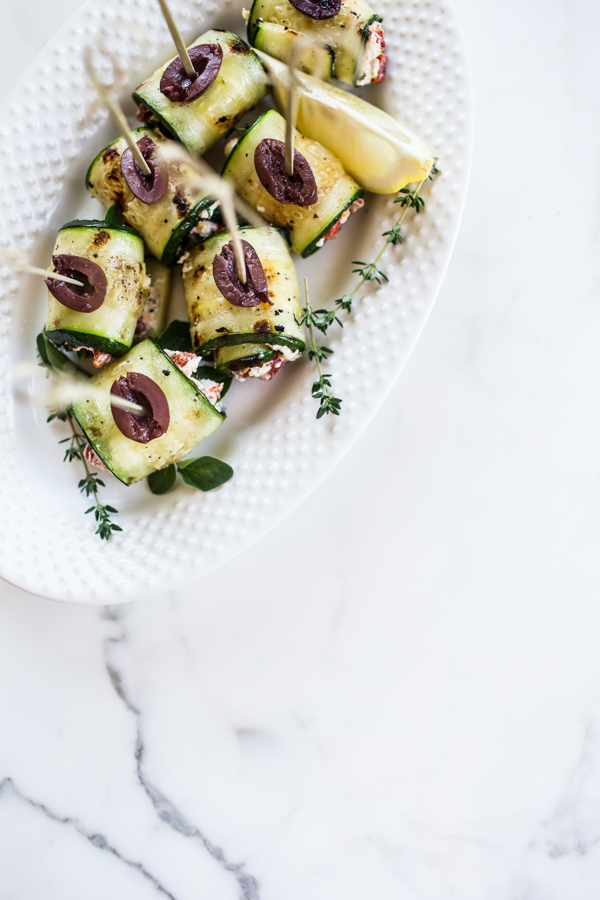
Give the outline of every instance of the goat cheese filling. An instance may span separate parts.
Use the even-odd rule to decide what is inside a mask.
[[[341,227],[348,219],[353,212],[355,212],[363,207],[365,202],[363,198],[358,198],[348,207],[323,238],[316,242],[316,247],[320,248],[324,245],[325,241],[335,239]]]
[[[368,28],[368,34],[364,53],[356,85],[361,86],[372,83],[378,83],[384,80],[388,59],[388,55],[384,53],[386,44],[383,29],[379,23],[372,23]]]
[[[285,363],[293,361],[300,357],[300,351],[294,351],[287,347],[282,345],[277,347],[277,351],[273,359],[265,363],[261,366],[250,367],[239,370],[233,372],[234,377],[240,381],[245,381],[248,377],[257,378],[264,381],[270,381],[281,369]]]
[[[223,388],[223,384],[209,379],[198,379],[193,376],[201,363],[200,359],[196,355],[192,353],[181,351],[173,351],[166,349],[164,351],[180,370],[191,380],[218,411],[222,411],[218,403]]]

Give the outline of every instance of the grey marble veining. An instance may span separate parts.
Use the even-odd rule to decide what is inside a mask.
[[[226,871],[232,873],[239,884],[241,900],[259,900],[257,880],[245,873],[241,864],[235,864],[227,860],[221,848],[213,844],[198,827],[190,823],[169,798],[154,784],[148,778],[144,769],[144,757],[145,751],[142,730],[142,713],[128,697],[121,674],[111,661],[111,650],[116,644],[127,639],[124,627],[119,637],[110,636],[105,640],[106,670],[115,691],[136,720],[135,758],[137,765],[137,776],[160,819],[176,832],[199,843]],[[107,608],[107,618],[120,623],[122,609],[117,608]],[[164,889],[156,882],[157,888]]]

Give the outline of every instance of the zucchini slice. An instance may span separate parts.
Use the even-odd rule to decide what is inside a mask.
[[[362,71],[364,59],[374,26],[382,20],[364,0],[342,0],[339,13],[331,18],[323,19],[314,19],[297,9],[287,0],[254,0],[248,21],[247,32],[249,41],[254,47],[260,23],[274,23],[300,33],[319,43],[325,43],[331,47],[335,56],[334,67],[336,78],[350,85],[364,85],[375,79],[365,80]],[[286,62],[289,58],[274,52],[264,49],[271,55]],[[384,63],[382,75],[386,72]]]
[[[152,257],[146,256],[145,261],[146,271],[150,281],[148,289],[149,293],[143,310],[137,321],[134,344],[146,338],[152,338],[157,339],[163,332],[167,325],[171,295],[172,269]]]
[[[214,260],[231,240],[230,232],[220,232],[192,250],[183,268],[184,293],[189,315],[193,347],[203,358],[213,358],[216,367],[229,374],[244,368],[258,367],[272,360],[277,352],[287,358],[303,351],[305,346],[304,332],[300,322],[303,314],[297,277],[286,241],[277,229],[270,227],[257,228],[245,227],[240,229],[240,237],[253,247],[262,265],[267,285],[269,300],[250,307],[237,306],[226,299],[215,282],[213,271]]]
[[[132,96],[136,103],[150,111],[150,122],[156,121],[170,135],[180,140],[191,153],[202,155],[232,128],[246,112],[256,105],[268,92],[263,63],[244,40],[230,32],[212,29],[199,37],[188,49],[208,44],[219,44],[222,50],[223,58],[215,80],[198,98],[184,105],[170,100],[160,90],[161,79],[166,69],[177,57],[170,60],[137,88]]]
[[[101,305],[88,313],[64,306],[49,290],[48,297],[49,302],[46,335],[55,345],[69,349],[84,347],[117,356],[123,355],[131,347],[137,321],[143,309],[147,294],[147,279],[144,261],[144,247],[142,239],[128,229],[108,226],[103,222],[81,220],[66,224],[58,233],[52,257],[73,256],[88,260],[103,271],[106,281],[106,293]],[[58,271],[53,265],[48,271]]]
[[[201,441],[215,431],[223,421],[223,417],[190,380],[152,340],[144,340],[131,349],[126,356],[108,365],[90,379],[90,385],[102,391],[104,397],[79,401],[73,405],[73,412],[91,446],[115,476],[125,484],[132,484],[152,473],[182,459]],[[115,381],[131,373],[138,373],[151,379],[166,397],[170,416],[168,427],[160,436],[145,443],[127,437],[117,426],[110,401],[111,388]]]
[[[296,62],[297,68],[306,73],[322,79],[335,77],[334,64],[335,56],[334,52],[330,46],[316,41],[286,26],[271,22],[265,22],[259,19],[256,25],[253,44],[255,48],[279,60],[288,61],[292,59],[296,46],[298,54]]]
[[[318,198],[316,203],[305,207],[278,201],[264,188],[258,176],[254,163],[254,151],[264,138],[285,141],[285,120],[276,110],[269,110],[254,123],[235,145],[224,166],[223,175],[232,179],[237,193],[244,199],[269,222],[288,231],[292,248],[306,258],[322,246],[325,236],[353,203],[364,194],[356,182],[346,173],[338,159],[320,144],[304,137],[296,131],[295,147],[305,158],[311,167],[315,180]]]
[[[146,203],[134,196],[127,183],[121,169],[121,156],[127,148],[125,140],[120,138],[101,151],[89,167],[86,178],[87,189],[107,208],[116,205],[126,223],[137,230],[154,256],[166,265],[174,264],[180,246],[202,219],[209,219],[214,201],[208,196],[198,196],[197,191],[192,189],[195,179],[193,174],[183,160],[168,165],[169,177],[166,193],[157,201],[151,204]],[[167,141],[163,136],[147,128],[139,128],[132,131],[137,142],[146,134],[159,147]]]

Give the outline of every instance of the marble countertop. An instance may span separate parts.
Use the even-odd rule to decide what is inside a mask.
[[[476,139],[471,188],[456,251],[432,317],[410,363],[371,426],[324,484],[274,531],[239,557],[185,588],[124,607],[82,608],[43,601],[0,583],[0,900],[151,900],[460,900],[597,900],[600,875],[600,622],[598,549],[600,533],[599,325],[600,84],[597,77],[600,6],[587,1],[455,0],[470,50],[475,87]],[[0,69],[5,90],[79,0],[23,4],[6,0]]]

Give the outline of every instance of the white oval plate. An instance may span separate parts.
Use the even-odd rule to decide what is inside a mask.
[[[407,214],[402,247],[389,250],[382,264],[390,283],[365,291],[344,328],[332,329],[325,342],[336,351],[326,367],[333,377],[334,395],[343,398],[342,416],[315,419],[317,404],[309,395],[316,371],[307,359],[285,367],[272,383],[234,384],[227,398],[228,421],[195,452],[220,456],[235,466],[235,479],[210,495],[182,486],[164,497],[153,497],[144,483],[127,488],[107,476],[103,500],[117,507],[124,532],[106,543],[96,536],[85,498],[77,491],[78,465],[63,464],[58,440],[66,434],[61,424],[46,425],[46,411],[15,399],[11,374],[14,363],[35,358],[34,340],[45,322],[46,290],[40,279],[6,274],[0,288],[0,576],[23,589],[51,599],[90,604],[123,602],[179,586],[234,556],[279,522],[323,479],[367,425],[409,357],[435,301],[453,249],[466,193],[471,151],[472,107],[465,49],[454,11],[446,0],[376,0],[375,7],[383,15],[390,61],[385,84],[362,92],[426,140],[444,174],[424,187],[428,207],[417,217]],[[114,137],[114,130],[94,104],[82,71],[82,50],[87,43],[103,38],[116,53],[123,71],[122,98],[131,114],[130,91],[174,51],[157,4],[148,0],[105,0],[84,5],[52,39],[25,73],[0,118],[0,241],[31,248],[33,263],[46,267],[58,227],[78,215],[99,216],[101,206],[86,195],[83,176],[92,157]],[[381,244],[381,235],[399,215],[390,199],[368,196],[367,210],[353,217],[337,239],[298,267],[300,277],[309,276],[313,307],[326,306],[355,284],[351,260],[372,260]],[[245,34],[239,0],[226,0],[218,6],[205,0],[171,0],[185,37],[191,39],[210,27],[223,27]],[[32,394],[44,383],[35,379]]]

